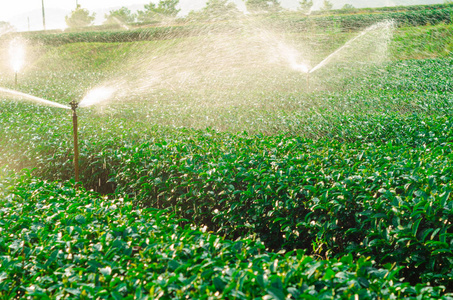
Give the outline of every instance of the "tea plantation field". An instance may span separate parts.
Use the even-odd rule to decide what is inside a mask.
[[[75,299],[453,299],[453,140],[452,87],[453,59],[449,53],[451,25],[397,28],[393,34],[385,63],[357,68],[357,63],[340,62],[327,66],[307,80],[304,75],[271,63],[258,63],[259,56],[249,56],[240,36],[233,54],[218,46],[221,56],[211,57],[216,63],[205,64],[188,49],[208,40],[199,37],[117,43],[70,43],[52,45],[29,42],[32,53],[16,87],[5,55],[0,56],[0,85],[64,104],[82,98],[92,87],[116,85],[124,92],[110,101],[78,110],[81,183],[73,182],[72,118],[69,110],[43,106],[0,94],[0,298]],[[322,49],[311,59],[316,62],[353,36],[350,32],[312,37],[292,33],[285,37],[309,43],[321,39]],[[193,65],[180,69],[175,67],[188,57]],[[222,35],[216,41],[231,42],[231,37]]]

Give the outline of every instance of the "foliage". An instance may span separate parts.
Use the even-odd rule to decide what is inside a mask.
[[[303,33],[313,30],[325,31],[334,28],[338,31],[348,32],[362,30],[367,27],[382,21],[394,20],[397,27],[414,27],[414,31],[421,30],[415,26],[440,25],[451,24],[451,16],[453,12],[453,6],[445,5],[413,6],[395,8],[391,7],[384,11],[371,11],[365,10],[366,13],[358,13],[354,10],[355,14],[318,16],[306,17],[299,13],[285,14],[281,13],[281,15],[268,20],[270,28],[279,28],[288,32]],[[54,45],[82,42],[126,42],[168,39],[179,37],[199,36],[211,31],[218,31],[223,25],[223,30],[237,30],[234,23],[217,24],[212,26],[204,24],[192,23],[181,26],[166,26],[138,29],[127,31],[108,31],[102,28],[97,32],[77,32],[44,34],[40,32],[34,33],[20,33],[24,38]],[[234,4],[223,0],[214,0],[203,10],[189,13],[188,19],[204,20],[210,16],[216,19],[226,19],[235,18],[242,15]],[[157,6],[150,2],[149,9],[153,11],[154,17],[158,8],[164,2],[160,2]],[[158,18],[151,17],[150,21],[158,21]],[[435,39],[430,43],[439,43]],[[333,12],[341,12],[341,9]]]
[[[198,11],[191,11],[188,16],[189,19],[194,20],[203,20],[207,19],[214,20],[223,20],[234,19],[238,16],[242,14],[238,9],[235,3],[228,0],[208,0],[205,6],[202,10]]]
[[[449,57],[451,52],[453,49],[453,33],[451,25],[440,24],[435,26],[428,26],[419,28],[409,27],[403,28],[400,30],[396,31],[393,40],[391,50],[392,54],[395,59],[400,60],[409,58],[416,59],[427,57],[435,58],[436,57]]]
[[[277,0],[269,0],[271,1],[265,0],[247,0],[245,3],[248,11],[251,12],[259,13],[264,12],[277,12],[281,10],[282,8],[280,2]]]
[[[355,263],[350,255],[337,260],[316,260],[300,251],[283,254],[267,253],[261,244],[249,240],[229,241],[205,232],[202,228],[178,225],[178,220],[166,216],[164,211],[152,209],[139,209],[127,199],[102,199],[69,183],[62,185],[38,180],[26,175],[18,177],[10,174],[6,177],[0,177],[1,206],[0,211],[0,226],[2,233],[0,240],[1,261],[0,270],[0,297],[5,298],[23,297],[52,298],[68,297],[125,299],[172,298],[223,299],[227,298],[246,299],[258,297],[284,299],[288,297],[303,299],[342,299],[356,295],[363,299],[404,297],[410,299],[417,297],[447,299],[447,295],[441,298],[441,289],[421,285],[411,286],[398,280],[398,269],[390,265],[378,270],[368,259],[360,259]]]
[[[176,17],[177,15],[180,11],[181,10],[176,7],[179,5],[179,0],[161,0],[158,4],[157,8],[157,12],[159,12],[159,13],[167,16]]]
[[[353,10],[355,7],[353,5],[349,4],[345,4],[342,8],[342,10]]]
[[[93,32],[92,31],[86,32],[67,32],[56,34],[22,34],[30,40],[31,40],[53,46],[58,46],[66,44],[85,43],[113,43],[162,40],[180,37],[187,37],[199,34],[197,30],[197,26],[169,26],[167,27],[155,27],[144,29],[132,29],[127,31],[121,30]]]
[[[312,141],[295,136],[275,135],[222,134],[211,130],[198,131],[147,126],[136,121],[143,118],[135,111],[129,115],[125,109],[118,117],[132,122],[93,118],[96,122],[85,123],[81,147],[82,179],[88,188],[97,188],[100,181],[107,192],[113,188],[143,204],[160,208],[168,208],[180,218],[185,218],[232,238],[243,236],[258,236],[269,248],[301,248],[318,254],[332,256],[353,253],[372,257],[381,264],[389,262],[404,266],[403,276],[416,281],[411,274],[416,274],[425,282],[444,284],[449,280],[449,264],[445,264],[450,249],[444,245],[450,241],[448,220],[452,217],[447,204],[443,204],[451,187],[448,173],[450,169],[448,144],[452,137],[451,98],[451,88],[448,84],[452,66],[451,59],[398,62],[388,68],[390,73],[369,82],[371,91],[333,95],[316,93],[315,98],[320,98],[316,113],[308,111],[291,120],[287,114],[283,122],[299,122],[300,131],[293,131],[292,135],[304,133],[320,140]],[[69,178],[72,173],[70,145],[70,129],[63,112],[16,103],[9,106],[3,103],[0,141],[1,161],[17,168],[36,167],[36,173],[47,178]],[[409,235],[416,223],[416,236]],[[51,123],[52,127],[42,126],[44,120]],[[416,206],[418,202],[423,203],[423,212]],[[274,119],[270,126],[282,126]],[[59,94],[56,87],[50,87],[53,93]],[[66,86],[60,85],[62,96]],[[374,233],[364,237],[361,232]],[[95,80],[85,75],[87,82]],[[81,85],[78,79],[72,85]],[[421,232],[431,232],[427,237]],[[320,111],[324,114],[317,120]],[[441,229],[434,234],[435,227]]]
[[[375,13],[321,16],[307,17],[299,14],[285,15],[269,20],[271,27],[277,27],[289,32],[302,33],[312,30],[329,30],[334,27],[343,32],[362,30],[367,27],[382,21],[394,20],[397,27],[408,27],[451,24],[451,15],[453,11],[453,6],[434,6],[424,9],[413,9],[405,11],[393,11],[382,13]],[[219,26],[223,26],[225,30],[235,30],[234,24],[225,24],[213,26],[191,23],[190,25],[178,26],[167,26],[138,29],[127,31],[78,32],[54,34],[32,33],[21,33],[25,38],[54,45],[81,42],[128,42],[146,40],[170,39],[176,37],[200,36],[211,30],[214,31],[219,30]],[[242,15],[234,4],[223,0],[213,0],[203,10],[189,13],[188,18],[202,20],[210,16],[216,19],[229,19]],[[158,20],[152,18],[148,20]]]
[[[0,225],[2,231],[0,249],[8,257],[0,265],[0,289],[6,299],[16,292],[67,296],[82,291],[93,297],[134,297],[132,290],[139,290],[146,295],[179,298],[183,294],[195,298],[257,298],[262,297],[341,298],[345,290],[346,297],[377,298],[441,298],[442,285],[452,292],[452,204],[451,155],[453,131],[451,75],[453,71],[453,60],[442,49],[451,42],[448,25],[439,25],[419,29],[399,28],[391,47],[394,58],[447,56],[443,58],[397,61],[359,77],[345,76],[345,63],[332,64],[312,74],[311,84],[320,89],[311,93],[295,92],[280,93],[262,92],[251,95],[244,91],[235,95],[242,100],[238,106],[203,106],[183,90],[178,95],[161,88],[141,101],[79,110],[80,124],[81,179],[86,188],[112,194],[107,200],[67,184],[54,184],[24,176],[6,180],[0,175]],[[154,55],[175,45],[180,40],[117,44],[74,43],[53,48],[46,45],[46,52],[16,88],[55,101],[79,100],[87,89],[115,76],[114,69],[132,76],[124,58],[148,49]],[[69,111],[0,100],[0,164],[12,169],[33,168],[33,173],[49,180],[66,180],[72,176],[71,132]],[[114,41],[114,33],[86,33],[86,40],[95,39]],[[231,242],[188,225],[194,223],[238,242]],[[285,255],[266,252],[265,248],[303,249]],[[434,42],[424,46],[427,52],[419,52],[421,38]],[[289,71],[276,74],[287,84],[291,75]],[[1,83],[12,85],[8,76],[2,74]],[[203,92],[214,87],[203,81]],[[157,93],[166,103],[152,100]],[[265,245],[250,241],[258,237]],[[135,31],[137,41],[144,31]],[[70,249],[65,255],[54,251]],[[145,207],[164,208],[165,212]],[[425,286],[429,282],[437,288]],[[327,85],[331,90],[320,90]]]
[[[300,16],[300,14],[294,14],[290,17],[274,18],[275,26],[283,27],[292,32],[303,32],[313,28],[324,29],[337,28],[341,31],[352,31],[361,30],[376,23],[384,21],[393,20],[396,26],[401,27],[409,26],[411,27],[432,25],[445,24],[451,24],[451,17],[453,10],[453,6],[433,6],[433,7],[403,10],[391,10],[382,12],[378,11],[367,11],[360,13],[355,9],[353,15],[348,11],[341,10],[331,11],[327,14],[310,16]]]
[[[156,4],[152,2],[145,5],[143,11],[139,10],[137,13],[139,17],[137,17],[140,22],[149,22],[155,20],[159,20],[163,17],[176,17],[180,10],[176,7],[179,5],[179,0],[161,0]]]
[[[2,35],[9,32],[14,31],[14,26],[13,26],[8,22],[4,21],[0,21],[0,35]]]
[[[333,6],[333,4],[328,0],[323,0],[323,4],[320,9],[322,11],[327,11],[332,10]]]
[[[95,18],[95,13],[90,14],[88,10],[83,8],[82,9],[80,5],[78,5],[75,10],[71,12],[71,14],[65,17],[66,24],[71,28],[76,27],[83,27],[92,25]]]
[[[355,8],[354,13],[377,13],[400,12],[404,12],[426,10],[435,10],[440,9],[451,8],[453,4],[444,3],[446,4],[441,4],[419,5],[414,5],[392,6],[377,7],[359,8]],[[336,9],[329,11],[329,14],[348,14],[351,12],[341,9]],[[314,11],[313,14],[322,13],[321,11]]]
[[[137,13],[137,18],[139,22],[149,22],[155,20],[157,17],[157,13],[156,11],[157,7],[155,3],[151,2],[149,4],[145,4],[144,6],[144,10],[138,10]]]
[[[104,23],[107,24],[114,24],[121,23],[119,24],[127,23],[131,23],[135,21],[136,17],[136,15],[131,12],[127,7],[125,7],[119,8],[121,9],[110,11],[109,14],[104,15],[106,19]]]
[[[298,10],[304,13],[308,13],[311,9],[313,5],[313,1],[311,0],[301,0],[303,1],[299,1],[299,6]]]
[[[405,266],[404,277],[414,281],[420,280],[446,284],[451,280],[451,262],[447,262],[451,252],[450,220],[453,216],[449,203],[451,186],[448,172],[452,166],[443,143],[416,147],[410,150],[405,146],[366,144],[362,146],[357,143],[343,146],[335,142],[320,142],[313,144],[308,141],[278,136],[269,138],[233,136],[229,138],[200,132],[200,134],[180,141],[170,140],[166,142],[125,147],[114,155],[131,159],[114,174],[118,192],[122,191],[153,207],[170,207],[174,213],[232,238],[239,236],[258,236],[270,248],[279,249],[282,245],[289,249],[311,249],[315,253],[328,256],[349,253],[370,256],[381,264],[390,262]],[[452,119],[443,122],[434,119],[423,132],[413,128],[418,136],[429,132],[431,140],[439,139],[439,135],[433,132],[434,127],[451,132]],[[412,161],[422,162],[410,168]]]

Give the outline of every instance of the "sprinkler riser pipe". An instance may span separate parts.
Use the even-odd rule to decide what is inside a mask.
[[[75,181],[78,182],[79,180],[79,158],[78,139],[78,118],[76,113],[74,109],[73,116],[73,125],[74,145],[74,161],[75,177]]]
[[[17,86],[18,76],[17,72],[15,72],[15,86]]]
[[[74,101],[70,103],[72,111],[73,111],[73,127],[74,147],[74,161],[75,181],[79,183],[79,159],[78,138],[78,118],[76,112],[78,105],[79,104]]]

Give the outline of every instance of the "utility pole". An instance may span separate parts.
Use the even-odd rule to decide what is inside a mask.
[[[44,1],[45,0],[42,0],[42,12],[43,22],[43,26],[44,30],[46,30],[45,17]]]

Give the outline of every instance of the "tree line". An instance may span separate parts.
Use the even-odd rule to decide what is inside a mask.
[[[125,24],[138,22],[141,23],[158,22],[163,20],[176,18],[180,12],[179,5],[179,0],[161,0],[157,3],[151,3],[144,5],[144,10],[139,10],[135,13],[126,7],[122,7],[116,10],[113,10],[106,14],[104,24]],[[227,0],[208,0],[203,8],[197,11],[191,11],[186,18],[198,19],[209,18],[229,18],[232,16],[241,14],[236,4]],[[278,0],[243,0],[245,4],[247,11],[254,14],[265,13],[276,13],[284,10]],[[90,13],[90,11],[78,5],[65,19],[69,28],[89,26],[92,25],[95,19],[95,13]],[[298,10],[304,13],[309,13],[313,6],[313,0],[300,0]],[[329,0],[323,0],[323,4],[320,10],[328,10],[332,9],[333,5]]]

